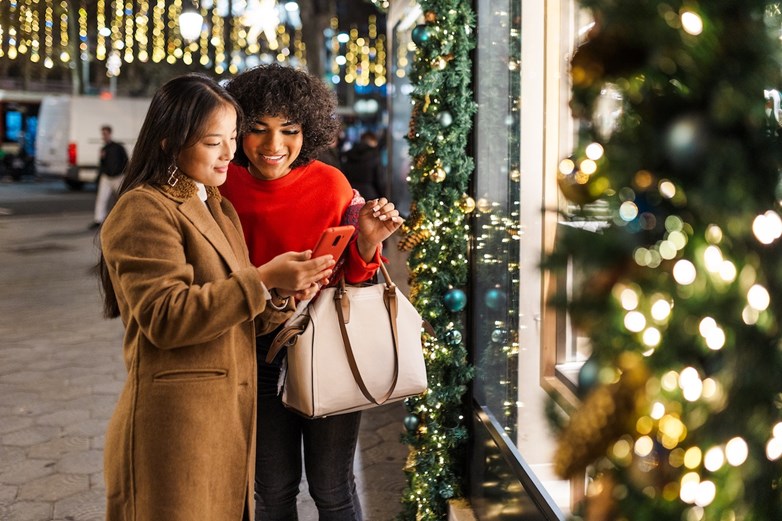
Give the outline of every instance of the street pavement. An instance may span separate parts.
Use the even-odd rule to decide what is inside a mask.
[[[122,326],[119,320],[103,320],[97,280],[93,273],[98,253],[95,232],[88,230],[94,193],[72,194],[51,182],[0,183],[0,521],[95,521],[104,519],[104,488],[102,474],[104,431],[126,376],[121,354]],[[402,470],[408,450],[399,443],[405,409],[398,403],[364,412],[356,464],[357,479],[366,521],[391,521],[401,509],[400,499],[405,480]],[[300,497],[300,521],[316,521],[317,514],[303,482]],[[405,281],[405,274],[394,274],[396,281]],[[70,196],[70,205],[61,201]]]

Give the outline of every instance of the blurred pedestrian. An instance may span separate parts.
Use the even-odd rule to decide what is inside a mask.
[[[216,189],[225,181],[229,163],[235,151],[240,109],[222,87],[207,76],[192,74],[169,80],[153,97],[116,203],[100,230],[101,256],[99,265],[106,317],[120,317],[125,327],[123,346],[127,378],[106,432],[104,448],[104,474],[107,497],[106,520],[240,521],[253,519],[256,406],[255,336],[282,324],[294,310],[293,298],[311,298],[318,289],[317,281],[329,276],[334,261],[329,255],[309,260],[310,252],[282,252],[256,268],[250,262],[239,220],[232,205]]]
[[[344,154],[342,170],[353,188],[357,190],[366,200],[376,199],[380,197],[388,197],[389,193],[381,163],[381,157],[377,135],[371,131],[366,131],[361,134],[359,142]]]
[[[328,147],[318,154],[317,159],[324,163],[332,166],[337,169],[341,168],[341,164],[339,142],[337,138],[334,138],[332,142],[328,146]]]
[[[114,203],[123,180],[123,172],[128,162],[128,156],[124,146],[120,143],[113,141],[112,136],[112,126],[105,125],[100,128],[104,144],[100,152],[97,186],[97,192],[94,210],[94,219],[91,228],[97,228],[102,224]]]

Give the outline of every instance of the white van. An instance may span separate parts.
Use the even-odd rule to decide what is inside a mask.
[[[105,125],[113,127],[112,140],[123,144],[130,156],[151,100],[147,98],[115,98],[107,99],[91,96],[48,95],[44,97],[39,110],[36,138],[36,174],[43,176],[59,176],[71,189],[81,189],[83,184],[96,181],[100,150],[103,145],[100,128]]]

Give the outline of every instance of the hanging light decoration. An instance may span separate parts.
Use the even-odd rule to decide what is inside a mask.
[[[188,1],[183,7],[182,11],[179,16],[179,27],[181,35],[186,41],[190,42],[198,38],[201,32],[203,21],[203,17],[197,7]]]
[[[197,64],[220,74],[228,72],[235,73],[264,61],[290,62],[298,66],[306,65],[301,18],[297,1],[279,2],[275,0],[144,0],[137,2],[122,0],[69,1],[65,0],[15,0],[7,4],[8,15],[0,26],[0,59],[24,59],[50,68],[71,66],[73,60],[96,61],[104,65],[115,51],[125,63],[140,62]]]
[[[387,56],[385,35],[377,31],[377,15],[370,15],[367,20],[367,28],[365,33],[360,32],[357,26],[352,26],[348,31],[340,30],[338,17],[332,17],[330,25],[330,38],[326,46],[329,54],[331,81],[336,84],[343,82],[355,85],[356,89],[382,88],[387,82],[386,60]]]

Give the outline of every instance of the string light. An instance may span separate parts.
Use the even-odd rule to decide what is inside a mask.
[[[387,83],[385,62],[387,57],[384,35],[379,33],[377,29],[377,15],[369,15],[367,22],[367,32],[362,34],[356,26],[352,26],[347,32],[340,30],[338,17],[331,17],[329,30],[331,35],[328,45],[331,80],[334,85],[343,82],[350,84],[354,84],[359,88],[365,88],[370,86],[381,87]]]
[[[44,17],[44,65],[47,69],[51,69],[54,64],[52,58],[54,43],[53,35],[54,27],[54,13],[52,0],[45,0]]]
[[[20,0],[9,2],[7,23],[0,25],[0,56],[16,60],[21,54],[34,63],[42,62],[49,69],[59,64],[69,66],[75,55],[83,61],[107,62],[116,50],[124,63],[141,62],[198,64],[202,67],[214,69],[219,75],[227,71],[235,73],[258,62],[258,57],[269,53],[271,58],[281,62],[294,61],[298,66],[306,65],[306,50],[297,13],[287,11],[271,29],[256,39],[248,38],[248,28],[242,24],[245,5],[236,2],[231,14],[222,13],[225,7],[221,2],[202,2],[199,8],[206,22],[196,40],[189,42],[182,38],[178,25],[178,15],[182,10],[182,0],[143,0],[139,2],[128,0],[97,0],[93,3],[83,0],[71,2],[64,0]],[[90,49],[89,23],[95,23],[94,48]],[[274,0],[264,0],[264,9],[277,9]],[[381,48],[375,46],[371,52],[382,56]],[[71,29],[78,38],[77,42],[71,42]],[[226,37],[232,46],[226,49]]]

